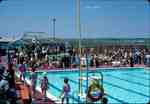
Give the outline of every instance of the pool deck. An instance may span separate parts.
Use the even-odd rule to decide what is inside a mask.
[[[131,68],[136,68],[141,69],[139,68],[143,69],[143,68],[147,70],[150,70],[150,68],[142,65],[141,66],[127,67],[99,67],[97,68],[89,67],[89,71],[103,70],[123,70]],[[61,68],[57,68],[55,69],[37,69],[36,73],[37,72],[44,72],[42,71],[49,72],[64,72],[67,71],[65,72],[69,71],[67,72],[73,71],[77,71],[80,69],[76,68],[70,68],[72,69],[68,68],[65,69]],[[82,68],[83,72],[84,71],[88,68],[83,67],[85,68]],[[30,71],[29,70],[29,72],[30,72]]]
[[[33,99],[32,104],[55,104],[54,101],[48,98],[45,100],[42,99],[42,94],[40,92],[36,91],[36,94],[34,96],[34,101]],[[16,88],[23,88],[20,90],[21,89],[17,89],[17,92],[21,93],[21,92],[25,93],[26,92],[31,93],[31,86],[29,86],[29,89],[28,88],[27,86],[29,85],[25,84],[17,78],[16,77],[15,85],[16,83]],[[18,100],[22,101],[20,102],[22,102],[23,98],[22,98]],[[21,95],[22,96],[20,93],[19,97]],[[28,89],[27,91],[26,89],[27,89]],[[31,96],[32,96],[32,95],[31,94]]]
[[[26,88],[27,90],[28,88],[27,89],[28,84],[26,82],[25,84],[20,80],[19,79],[16,75],[15,82],[16,90],[18,94],[17,98],[18,96],[18,101],[22,104],[23,102],[22,103],[23,100],[20,95],[22,90],[23,93],[24,92]],[[42,99],[42,94],[38,91],[36,89],[36,95],[33,101],[32,100],[32,104],[55,104],[55,103],[52,99],[48,98],[45,100]],[[0,61],[0,65],[1,63],[7,70],[8,66],[5,60],[6,60],[6,57],[2,57]],[[29,92],[31,92],[31,86],[29,86]]]

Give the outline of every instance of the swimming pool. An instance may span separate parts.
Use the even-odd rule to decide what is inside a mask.
[[[104,69],[98,69],[94,72],[98,74],[100,70],[103,74],[103,78],[105,93],[107,93],[108,102],[109,104],[114,103],[112,104],[132,103],[146,103],[149,101],[150,97],[150,71],[143,68],[129,68],[111,69],[111,68],[106,70],[106,69],[102,68]],[[59,98],[60,94],[63,84],[63,79],[64,77],[68,77],[69,79],[69,83],[71,87],[71,94],[70,92],[71,97],[70,102],[77,102],[78,100],[78,82],[79,84],[78,80],[79,76],[78,71],[51,71],[53,72],[48,72],[47,75],[48,78],[50,83],[48,91],[48,93],[50,93],[56,97]],[[83,87],[82,85],[83,91],[85,91],[86,87],[86,83],[87,82],[83,81]],[[42,74],[42,72],[37,72],[38,76],[38,78],[41,78]],[[83,76],[87,73],[83,72]],[[27,79],[28,78],[28,74],[26,74]],[[38,86],[39,84],[39,79],[38,81]]]

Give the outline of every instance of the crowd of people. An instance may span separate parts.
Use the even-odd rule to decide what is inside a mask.
[[[96,53],[92,51],[86,52],[82,52],[79,56],[78,54],[78,50],[70,49],[66,52],[59,49],[60,48],[56,49],[53,48],[55,51],[53,55],[50,54],[51,47],[47,46],[38,45],[33,47],[30,47],[33,45],[26,47],[18,49],[14,52],[13,58],[17,64],[24,64],[29,67],[28,69],[36,67],[36,68],[43,69],[67,68],[71,68],[74,67],[74,68],[78,67],[81,62],[82,67],[83,66],[86,66],[87,62],[85,61],[88,61],[88,65],[92,67],[95,66],[95,67],[112,66],[130,66],[132,67],[137,64],[138,65],[149,65],[150,63],[150,54],[150,49],[143,47],[142,48],[136,47],[131,48],[127,47],[111,48],[113,49],[107,48],[109,47],[104,48],[102,52],[96,52]],[[89,55],[86,57],[87,53]],[[63,51],[63,55],[62,53]]]
[[[142,65],[146,65],[150,64],[150,62],[147,61],[149,60],[146,56],[150,54],[150,50],[147,49],[143,47],[144,48],[124,48],[120,47],[118,48],[111,48],[113,49],[108,48],[104,49],[105,50],[101,53],[100,53],[93,55],[92,59],[94,59],[97,67],[105,64],[111,66],[115,65],[118,66],[116,65],[121,66],[133,66],[135,64]]]
[[[7,70],[3,65],[0,65],[0,104],[5,104],[9,103],[12,104],[16,104],[17,98],[17,94],[15,86],[14,77],[14,71],[12,69],[12,65],[10,64]]]

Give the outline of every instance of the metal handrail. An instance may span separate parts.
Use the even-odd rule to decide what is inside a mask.
[[[103,73],[100,71],[98,71],[98,72],[100,76],[101,84],[103,88]],[[93,77],[95,72],[89,72],[89,76],[91,74],[93,74]]]
[[[73,101],[72,103],[74,103],[75,95],[75,94],[79,92],[76,91],[74,91],[72,92],[73,98],[72,97]]]
[[[101,71],[99,73],[101,77],[101,81],[102,87],[103,89],[103,75]]]

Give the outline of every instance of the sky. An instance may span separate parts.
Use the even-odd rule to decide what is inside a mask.
[[[76,30],[76,0],[4,0],[0,2],[0,36],[11,37],[17,38],[21,37],[24,32],[46,32],[52,37],[53,32],[53,28],[52,19],[56,17],[56,37],[61,38],[80,38]],[[82,38],[142,38],[142,37],[146,38],[150,37],[150,4],[145,0],[80,0],[81,18],[81,32]]]

